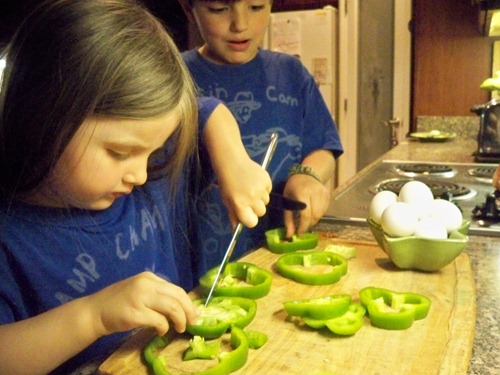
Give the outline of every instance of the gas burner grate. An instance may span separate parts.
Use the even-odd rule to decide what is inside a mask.
[[[419,163],[410,163],[406,164],[399,164],[394,167],[395,171],[399,174],[408,177],[428,176],[441,177],[451,178],[457,174],[457,170],[447,165],[443,164]]]
[[[475,196],[478,193],[472,189],[454,183],[443,181],[431,181],[427,180],[423,182],[430,188],[435,198],[441,198],[453,200],[462,200],[469,199]],[[384,190],[388,190],[398,194],[404,184],[405,184],[413,179],[389,179],[380,182],[375,187],[371,189],[372,193],[376,193]]]
[[[493,175],[496,169],[496,166],[483,166],[481,167],[475,167],[468,170],[468,174],[471,176],[484,181],[491,184]]]

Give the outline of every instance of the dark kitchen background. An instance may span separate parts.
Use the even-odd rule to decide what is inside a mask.
[[[159,18],[161,19],[171,32],[176,42],[181,49],[187,48],[188,34],[188,23],[177,0],[139,0],[144,4]],[[28,14],[35,6],[41,2],[40,0],[0,0],[0,48],[7,42],[17,26],[24,16]]]
[[[488,102],[490,93],[479,89],[480,82],[491,76],[491,66],[492,44],[495,39],[486,37],[480,32],[479,15],[471,0],[413,0],[413,37],[412,46],[413,50],[412,97],[412,120],[421,115],[428,116],[471,116],[470,109],[472,105]],[[190,30],[188,23],[177,0],[141,0],[169,29],[181,51],[191,47]],[[19,22],[41,0],[0,0],[0,49],[6,44]],[[309,1],[305,0],[274,0],[273,11],[319,8],[327,4],[337,6],[339,0]]]

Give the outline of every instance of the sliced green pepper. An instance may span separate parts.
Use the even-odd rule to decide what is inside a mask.
[[[196,335],[208,338],[215,338],[219,337],[227,331],[232,325],[242,328],[246,327],[253,319],[256,315],[257,305],[255,300],[241,297],[213,297],[207,307],[204,306],[205,300],[201,298],[192,302],[199,308],[201,314],[193,325],[187,325],[186,331],[194,336]]]
[[[312,285],[323,285],[337,283],[347,272],[347,261],[341,256],[337,254],[319,251],[313,252],[305,252],[285,254],[280,257],[275,264],[278,271],[282,276],[303,284]],[[318,272],[316,266],[327,266],[327,270]]]
[[[414,293],[401,293],[382,288],[372,287],[363,288],[359,293],[361,302],[367,309],[371,324],[376,327],[389,330],[401,330],[409,328],[413,324],[414,320],[422,319],[426,317],[429,311],[431,303],[430,299],[422,295]]]
[[[351,302],[351,296],[347,294],[340,294],[336,295],[333,295],[308,299],[287,301],[283,304],[286,311],[289,315],[294,316],[306,317],[314,319],[330,319],[338,317],[346,313]]]
[[[324,320],[318,319],[313,319],[306,317],[303,318],[304,323],[310,327],[316,329],[322,328],[326,326],[330,331],[338,335],[345,336],[354,335],[364,324],[364,317],[367,310],[360,304],[354,303],[349,305],[347,312],[341,316],[331,319]]]
[[[249,347],[252,349],[258,349],[264,345],[268,340],[268,336],[265,333],[257,331],[253,331],[247,330],[246,332],[248,339],[249,343]]]
[[[204,359],[212,359],[216,358],[219,352],[221,340],[219,339],[208,341],[206,341],[204,337],[199,336],[195,336],[190,340],[188,349],[184,353],[183,360]]]
[[[266,295],[270,292],[272,281],[272,273],[251,263],[241,262],[229,262],[226,266],[220,282],[212,294],[215,296],[236,296],[254,299],[260,298]],[[218,266],[211,269],[199,279],[200,286],[200,290],[204,295],[208,295],[218,271]],[[244,280],[245,284],[239,282]]]
[[[164,336],[160,336],[156,335],[146,346],[143,352],[143,355],[146,362],[152,366],[154,360],[158,357],[158,353],[170,343],[170,340]]]
[[[319,238],[317,234],[311,232],[300,235],[294,235],[289,239],[286,238],[286,228],[277,228],[266,231],[265,233],[267,245],[270,251],[276,253],[288,253],[300,250],[307,250],[315,248],[317,246]]]
[[[335,253],[342,256],[347,260],[356,257],[357,251],[355,247],[351,246],[342,245],[334,244],[330,244],[325,247],[324,251],[328,252]]]
[[[199,375],[226,375],[241,368],[246,364],[248,357],[249,345],[246,333],[241,329],[235,326],[231,327],[230,344],[233,350],[229,352],[223,352],[218,355],[219,363],[213,367],[197,373]],[[172,375],[167,369],[166,357],[158,355],[157,351],[162,349],[170,342],[167,340],[157,340],[158,336],[157,336],[147,345],[144,351],[144,356],[146,361],[153,371],[154,375]],[[149,353],[146,355],[146,350]]]

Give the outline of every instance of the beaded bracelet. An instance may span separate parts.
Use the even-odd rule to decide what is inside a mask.
[[[319,176],[312,168],[308,166],[304,166],[300,164],[294,164],[291,168],[289,173],[289,177],[293,175],[299,174],[303,174],[308,175],[312,177],[321,183],[323,183],[322,182]]]

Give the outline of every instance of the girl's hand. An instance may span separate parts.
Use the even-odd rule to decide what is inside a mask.
[[[493,185],[495,189],[500,189],[500,164],[499,165],[496,169],[493,176],[493,180],[492,185]]]
[[[170,328],[169,319],[177,332],[184,332],[187,323],[194,324],[197,315],[197,311],[190,298],[182,288],[170,283],[150,272],[144,272],[109,286],[94,294],[87,297],[89,301],[96,325],[96,331],[102,336],[117,332],[127,331],[144,326],[154,327],[159,335],[164,335]]]
[[[251,228],[257,225],[259,217],[263,216],[266,212],[266,206],[269,202],[272,185],[271,179],[268,173],[258,164],[245,155],[240,162],[240,166],[231,173],[226,173],[219,175],[219,182],[222,199],[228,211],[233,228],[240,222],[247,227]]]
[[[293,211],[285,210],[284,215],[284,222],[286,229],[286,236],[289,238],[296,233],[300,235],[308,231],[314,225],[318,222],[325,213],[329,205],[331,195],[329,189],[324,185],[311,176],[303,174],[297,174],[289,177],[285,186],[284,192],[284,196],[293,199],[301,201],[307,204],[306,209],[299,211],[299,220],[297,229]]]
[[[203,136],[221,191],[221,198],[228,212],[233,229],[239,221],[244,225],[251,228],[257,225],[259,217],[265,214],[272,185],[271,179],[268,173],[262,169],[260,165],[251,160],[243,145],[238,125],[233,115],[225,105],[219,104],[208,119]]]

